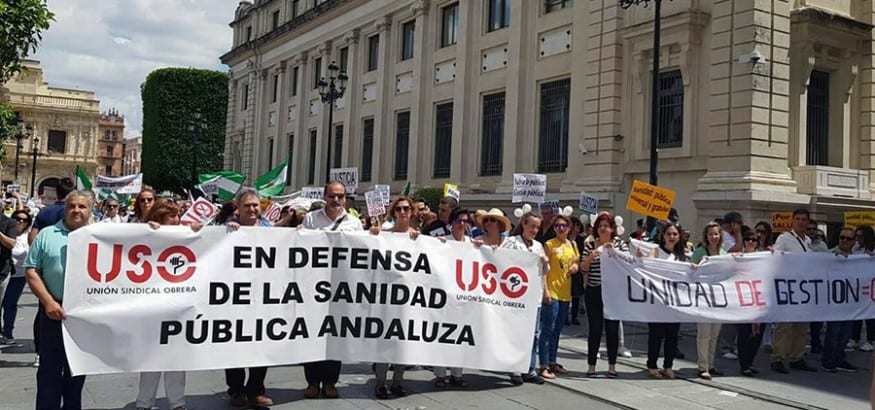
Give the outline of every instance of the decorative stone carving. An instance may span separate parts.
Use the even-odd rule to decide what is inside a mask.
[[[360,36],[359,29],[356,28],[347,33],[343,38],[343,44],[346,45],[357,44],[359,40]]]
[[[293,64],[294,65],[306,65],[308,58],[308,53],[305,51],[292,58]]]
[[[418,17],[421,15],[427,15],[429,8],[429,0],[416,0],[410,5],[410,10],[414,15]]]
[[[374,28],[377,32],[386,31],[388,32],[391,28],[392,23],[392,19],[390,15],[386,15],[376,20],[374,24]]]

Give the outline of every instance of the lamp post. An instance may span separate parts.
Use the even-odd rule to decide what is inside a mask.
[[[30,138],[33,134],[33,127],[31,124],[27,124],[24,128],[24,132],[22,132],[22,126],[24,123],[23,119],[21,119],[20,114],[16,113],[16,121],[18,126],[18,130],[15,136],[17,142],[16,151],[16,156],[14,170],[14,180],[16,184],[19,183],[18,176],[19,169],[20,165],[20,153],[23,146],[21,142],[24,139]]]
[[[40,141],[38,137],[34,137],[32,141],[32,148],[29,154],[32,155],[32,168],[30,188],[30,198],[34,198],[36,182],[35,180],[36,176],[36,166],[37,158],[41,156],[47,156],[47,154],[40,152],[39,145],[39,141]]]
[[[650,184],[654,185],[658,184],[657,168],[658,162],[658,153],[657,149],[659,130],[659,88],[658,84],[659,76],[659,68],[661,19],[661,4],[662,0],[653,0],[655,4],[654,26],[653,39],[653,51],[651,93],[651,130],[650,153]],[[628,9],[633,5],[644,5],[646,8],[651,0],[619,0],[619,6],[624,9]]]
[[[328,145],[326,163],[326,184],[330,176],[330,170],[332,166],[331,150],[333,126],[333,111],[334,103],[339,99],[343,97],[349,76],[337,66],[334,60],[328,65],[328,80],[324,77],[318,82],[318,88],[322,102],[329,104],[329,113],[327,141]]]
[[[197,150],[200,134],[207,129],[207,123],[205,118],[203,118],[200,112],[195,112],[192,119],[189,122],[188,129],[192,137],[192,152],[191,171],[192,191],[198,183],[197,172],[198,158],[198,154]]]

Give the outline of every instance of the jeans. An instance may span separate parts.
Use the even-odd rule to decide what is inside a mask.
[[[542,304],[541,309],[541,334],[539,338],[539,356],[541,367],[546,367],[550,364],[556,363],[558,352],[558,345],[560,337],[568,312],[570,303],[566,301],[553,300],[550,304]]]
[[[533,343],[531,358],[530,364],[529,373],[534,373],[537,367],[538,352],[539,340],[539,336],[541,328],[541,324],[540,317],[542,308],[539,304],[537,311],[535,325]]]
[[[2,310],[2,335],[8,339],[12,339],[13,335],[14,323],[16,318],[18,307],[18,303],[22,294],[26,281],[24,277],[13,277],[10,280],[5,292],[5,295],[2,299],[2,305],[0,305],[0,310]]]
[[[734,325],[737,331],[737,340],[738,360],[741,371],[744,371],[752,366],[765,332],[768,331],[766,324],[760,324],[758,332],[754,335],[754,325],[750,323],[738,324]]]
[[[674,359],[678,350],[678,340],[680,323],[648,323],[648,332],[647,369],[657,369],[657,362],[661,348],[664,343],[664,357],[663,368],[668,369],[672,369]]]
[[[225,369],[227,386],[229,396],[241,395],[245,395],[252,400],[257,396],[265,394],[264,380],[267,372],[267,367],[254,367],[249,369],[249,378],[248,382],[245,381],[246,377],[246,373],[244,368]]]
[[[37,371],[37,389],[36,410],[51,409],[77,410],[82,408],[81,399],[85,376],[72,377],[63,343],[61,322],[50,318],[45,314],[44,307],[40,305],[37,317],[41,337],[41,341],[38,352],[40,356],[40,365]]]
[[[620,322],[616,320],[604,319],[603,307],[602,290],[601,286],[590,286],[585,289],[585,296],[584,300],[586,307],[586,312],[589,330],[587,342],[588,346],[587,363],[591,366],[596,366],[603,329],[605,333],[609,365],[614,365],[617,361],[620,333],[619,328]]]
[[[844,349],[847,343],[850,338],[853,326],[853,321],[838,321],[836,322],[827,322],[823,348],[821,358],[823,367],[830,369],[834,368],[838,365],[846,361],[846,355]]]

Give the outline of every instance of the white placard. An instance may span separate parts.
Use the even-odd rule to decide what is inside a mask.
[[[355,194],[358,187],[359,178],[358,175],[358,168],[351,167],[349,168],[334,168],[330,170],[330,180],[335,181],[339,181],[345,185],[347,194]]]
[[[374,185],[374,190],[380,194],[384,206],[388,207],[391,203],[390,198],[390,185]]]
[[[368,210],[368,216],[374,217],[386,214],[386,206],[385,206],[380,193],[376,191],[365,191],[365,197]]]
[[[540,174],[520,174],[514,173],[514,183],[512,197],[512,203],[528,202],[535,203],[540,203],[545,200],[546,192],[546,175]]]
[[[584,192],[581,192],[579,202],[579,210],[585,213],[593,215],[597,214],[599,209],[598,204],[598,198],[588,195]]]
[[[198,197],[192,204],[180,220],[180,224],[187,225],[194,223],[198,223],[207,224],[215,218],[219,211],[218,207],[209,201],[202,197]]]
[[[311,199],[315,199],[322,200],[324,196],[324,187],[303,187],[301,190],[301,197]]]

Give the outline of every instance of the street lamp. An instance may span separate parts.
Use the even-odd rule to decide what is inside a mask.
[[[194,186],[198,184],[197,173],[198,155],[197,150],[200,134],[207,129],[207,124],[206,119],[202,117],[201,113],[198,111],[193,114],[193,118],[189,121],[188,130],[191,134],[192,138],[192,154],[191,169],[192,191]]]
[[[32,170],[30,188],[30,198],[34,198],[36,182],[35,180],[36,176],[36,166],[37,158],[41,156],[48,156],[48,154],[40,152],[39,145],[39,141],[40,141],[38,137],[34,137],[32,141],[32,151],[28,154],[32,155]]]
[[[661,27],[661,4],[662,0],[653,0],[655,4],[654,26],[653,39],[653,50],[651,96],[651,130],[650,153],[650,184],[657,185],[658,181],[657,173],[658,155],[657,147],[658,143],[659,125],[659,89],[658,85],[659,75],[659,59],[661,43],[660,35]],[[646,8],[651,0],[619,0],[619,6],[624,9],[628,9],[633,5],[644,5]]]
[[[329,108],[328,133],[327,140],[328,144],[326,170],[326,184],[328,181],[332,164],[331,151],[333,124],[333,113],[334,103],[339,99],[343,97],[349,76],[337,66],[335,61],[331,61],[328,67],[329,78],[322,77],[318,84],[318,89],[323,103],[329,103]]]
[[[18,175],[20,164],[20,153],[23,146],[21,142],[24,139],[30,138],[33,134],[33,127],[31,124],[27,124],[24,128],[24,133],[22,130],[22,125],[24,125],[24,120],[20,116],[20,114],[16,112],[16,120],[18,127],[15,137],[17,142],[16,151],[16,157],[14,171],[15,183],[18,184]]]

